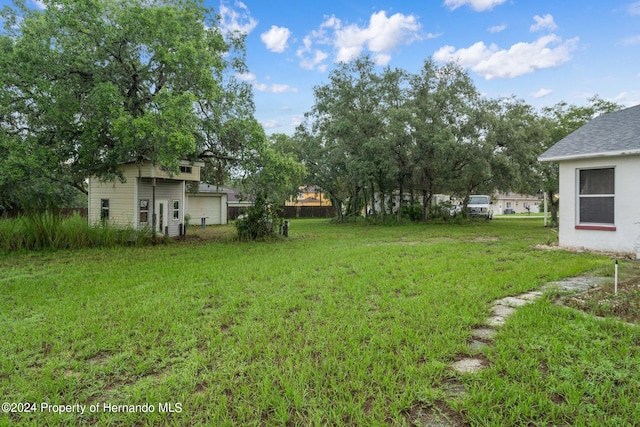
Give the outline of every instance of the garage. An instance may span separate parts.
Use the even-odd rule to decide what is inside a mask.
[[[192,193],[187,195],[187,200],[186,213],[191,216],[190,224],[201,224],[201,218],[206,218],[206,225],[227,224],[227,194],[220,188],[210,184],[200,184],[198,193]]]

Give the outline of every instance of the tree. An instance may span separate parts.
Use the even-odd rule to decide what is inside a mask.
[[[248,210],[247,216],[236,223],[237,229],[240,237],[246,239],[254,239],[266,237],[277,233],[280,220],[277,210],[290,196],[297,194],[306,172],[305,167],[299,161],[293,153],[288,153],[286,148],[290,143],[285,135],[278,135],[269,139],[264,134],[264,129],[254,121],[246,126],[251,129],[248,148],[245,152],[242,160],[243,170],[242,180],[245,191],[254,197],[253,204]]]
[[[413,108],[411,127],[415,143],[414,159],[416,166],[416,179],[423,196],[423,221],[428,221],[428,211],[433,195],[440,193],[458,193],[464,197],[471,191],[481,185],[489,174],[486,145],[482,141],[479,122],[481,118],[480,96],[467,73],[456,64],[450,63],[438,68],[432,60],[426,60],[420,74],[413,77],[411,84],[411,93]]]
[[[6,24],[0,36],[0,152],[10,154],[2,159],[0,185],[22,186],[26,180],[37,179],[86,192],[84,182],[89,175],[109,180],[120,177],[117,166],[123,162],[149,160],[175,172],[181,159],[205,158],[210,165],[224,167],[237,160],[246,143],[244,126],[253,113],[250,88],[232,77],[235,72],[245,70],[243,39],[237,35],[224,38],[217,26],[217,17],[198,0],[43,0],[45,10],[31,10],[18,0],[14,8],[4,7],[1,16]]]
[[[383,135],[383,123],[380,111],[381,100],[380,77],[375,73],[373,61],[365,55],[350,63],[341,63],[329,76],[329,83],[314,88],[315,102],[311,112],[306,115],[307,120],[299,129],[298,136],[305,140],[306,152],[305,161],[316,164],[308,170],[319,175],[316,182],[328,193],[340,216],[343,201],[347,203],[346,210],[347,216],[358,216],[363,206],[360,203],[362,193],[369,182],[375,179],[386,165],[378,164],[367,150]]]
[[[585,106],[570,105],[565,102],[561,102],[551,107],[542,109],[543,120],[548,136],[542,147],[544,151],[597,116],[616,111],[624,107],[620,104],[602,99],[597,95],[588,99],[589,104]],[[558,224],[559,199],[555,197],[559,190],[559,172],[557,162],[538,164],[542,182],[542,191],[547,192],[547,200],[551,214],[551,224]]]
[[[520,100],[510,98],[506,99],[490,101],[487,107],[487,111],[489,123],[486,139],[494,151],[491,163],[493,179],[492,186],[497,190],[506,192],[511,191],[527,194],[536,194],[540,187],[537,156],[541,154],[543,147],[548,135],[542,119],[538,113],[529,105]]]
[[[396,219],[399,223],[402,219],[405,190],[413,174],[414,158],[414,139],[411,133],[410,124],[412,117],[412,112],[409,94],[410,90],[409,83],[409,74],[399,69],[393,70],[388,68],[383,72],[381,84],[382,102],[381,114],[384,126],[382,137],[383,144],[378,151],[378,156],[383,159],[390,158],[396,163],[388,171],[393,174],[395,187],[387,188],[380,186],[382,196],[380,201],[384,201],[385,190],[392,193],[394,189],[398,189],[398,204],[396,212]]]

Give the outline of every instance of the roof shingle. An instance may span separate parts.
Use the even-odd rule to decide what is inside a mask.
[[[539,161],[555,161],[594,157],[620,155],[640,154],[640,105],[628,108],[597,117],[556,143],[539,157]]]

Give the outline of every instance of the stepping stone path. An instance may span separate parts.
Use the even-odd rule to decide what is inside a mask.
[[[531,303],[542,296],[544,290],[555,287],[565,291],[576,292],[582,292],[599,285],[611,279],[599,277],[591,277],[584,276],[580,277],[575,277],[556,282],[551,282],[544,286],[541,291],[532,291],[514,296],[510,296],[494,301],[492,305],[492,313],[483,326],[476,328],[472,331],[473,340],[470,344],[470,353],[482,353],[486,347],[490,345],[494,338],[496,333],[496,328],[503,326],[509,316],[515,312],[518,308]],[[454,371],[473,374],[486,367],[488,363],[486,359],[481,356],[476,357],[472,356],[464,356],[456,360],[451,366]]]
[[[548,283],[539,291],[532,291],[514,296],[510,296],[494,301],[492,305],[491,316],[486,320],[485,324],[472,330],[472,340],[469,346],[469,355],[460,355],[451,366],[451,370],[464,374],[474,374],[488,366],[489,362],[483,355],[486,348],[492,344],[498,328],[505,324],[507,318],[515,312],[518,308],[534,302],[542,296],[544,291],[550,288],[556,288],[570,292],[583,292],[612,279],[597,277],[574,277],[562,281]],[[452,413],[448,413],[436,405],[429,408],[420,408],[411,412],[406,420],[411,425],[434,427],[458,427],[467,424]],[[446,395],[453,399],[463,396],[466,392],[465,384],[458,378],[450,378],[442,387]],[[446,402],[442,401],[443,406],[447,407]]]

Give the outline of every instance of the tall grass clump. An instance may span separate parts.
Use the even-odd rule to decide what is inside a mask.
[[[144,245],[152,243],[154,239],[153,231],[149,228],[138,230],[128,227],[115,227],[106,223],[93,226],[89,225],[87,219],[76,213],[69,217],[65,217],[50,211],[34,213],[17,217],[18,218],[0,220],[0,250],[5,252],[25,250],[60,249],[77,249],[87,247],[98,247],[122,245]]]

